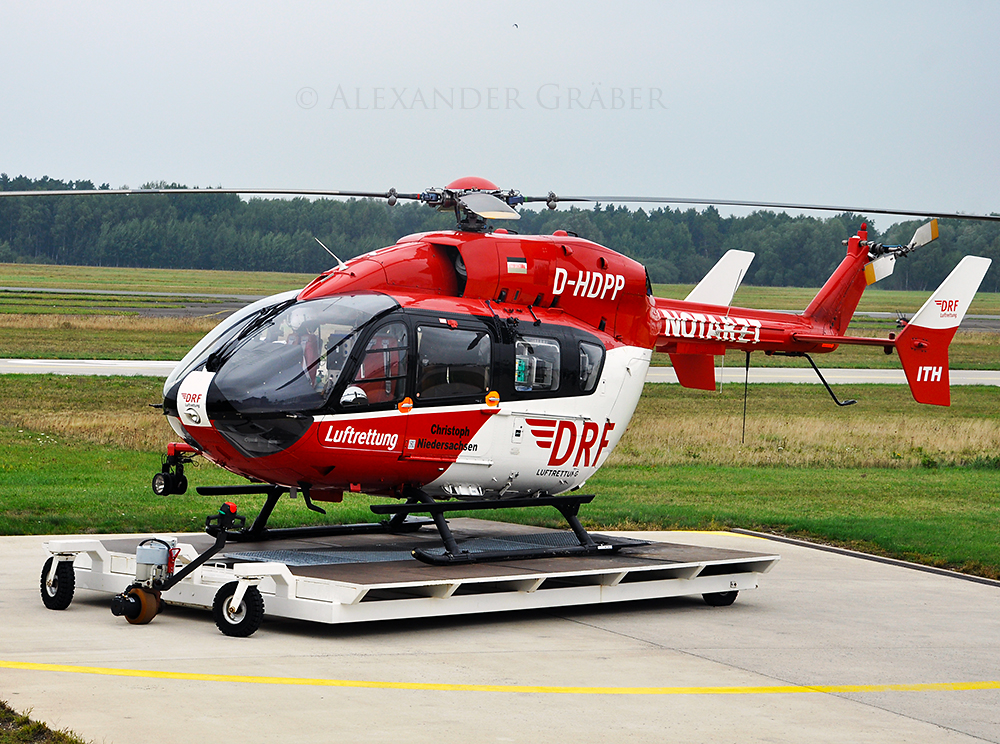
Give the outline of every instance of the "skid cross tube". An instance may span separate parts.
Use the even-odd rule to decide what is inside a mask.
[[[578,513],[580,505],[592,501],[595,495],[553,496],[541,496],[533,498],[503,499],[487,499],[454,503],[435,501],[432,497],[418,489],[413,489],[409,492],[406,504],[374,504],[370,508],[375,514],[393,514],[395,519],[404,514],[421,513],[431,514],[444,545],[444,554],[416,548],[412,553],[413,557],[423,562],[438,565],[442,565],[577,555],[594,555],[601,552],[616,552],[620,546],[608,543],[596,543],[580,522]],[[472,511],[501,508],[522,508],[540,506],[553,506],[562,514],[572,529],[578,541],[578,545],[514,550],[486,551],[474,553],[461,549],[444,515],[448,512]]]
[[[270,484],[261,484],[242,486],[216,486],[198,487],[197,492],[201,495],[227,496],[246,495],[266,495],[266,502],[250,527],[235,532],[225,529],[219,524],[212,524],[206,525],[206,530],[210,535],[217,536],[217,531],[225,533],[226,539],[233,541],[265,539],[266,524],[281,496],[288,492],[287,488]]]
[[[278,539],[296,539],[312,537],[324,537],[356,534],[391,533],[412,532],[432,522],[425,519],[408,519],[405,513],[400,518],[372,523],[322,525],[306,527],[268,529],[266,525],[281,496],[289,492],[289,488],[271,484],[255,484],[243,486],[214,486],[200,487],[196,490],[202,495],[228,496],[245,495],[266,495],[266,501],[250,527],[235,531],[226,531],[226,539],[231,542],[254,542]],[[210,525],[206,530],[212,537],[217,536],[218,525]]]

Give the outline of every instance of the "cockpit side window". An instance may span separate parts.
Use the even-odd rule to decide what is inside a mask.
[[[397,402],[404,398],[409,358],[409,336],[407,326],[400,320],[381,326],[369,340],[352,380],[341,396],[341,404],[346,408]]]

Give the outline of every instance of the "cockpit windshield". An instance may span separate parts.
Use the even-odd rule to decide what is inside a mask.
[[[211,331],[194,346],[175,367],[164,383],[164,395],[167,395],[173,386],[189,372],[204,364],[208,355],[221,347],[235,336],[255,318],[268,309],[294,300],[301,290],[292,290],[262,299],[245,307],[228,317]]]
[[[265,314],[247,324],[239,333],[223,337],[207,358],[207,364],[216,367],[215,385],[222,397],[240,413],[314,412],[325,404],[338,380],[359,332],[371,319],[399,306],[391,297],[374,293],[359,293],[299,302],[283,307],[276,306],[273,314]]]

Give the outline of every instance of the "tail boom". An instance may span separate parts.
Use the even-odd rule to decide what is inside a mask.
[[[988,258],[966,256],[915,315],[899,336],[885,339],[844,335],[866,287],[892,273],[897,255],[904,255],[938,237],[936,220],[919,227],[907,246],[886,246],[869,241],[866,224],[847,242],[847,255],[802,314],[731,307],[732,296],[752,258],[752,254],[730,250],[684,301],[653,298],[655,322],[662,323],[653,350],[668,353],[683,387],[711,390],[715,388],[714,356],[724,355],[727,349],[800,354],[832,352],[841,344],[879,346],[889,353],[895,347],[916,402],[946,406],[950,404],[948,348],[991,262]]]

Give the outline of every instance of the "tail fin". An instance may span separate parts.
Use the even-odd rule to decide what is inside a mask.
[[[950,405],[948,347],[991,263],[990,259],[966,255],[911,320],[894,343],[915,401],[922,403],[946,406]]]
[[[845,333],[856,308],[868,284],[866,280],[864,267],[869,259],[869,249],[867,225],[863,223],[858,233],[847,241],[848,249],[845,258],[817,294],[803,313],[805,317],[812,319],[816,325],[829,327],[835,334],[841,335]]]
[[[685,299],[685,302],[698,303],[723,307],[731,305],[735,293],[742,281],[755,255],[755,253],[733,249],[726,252]],[[679,343],[678,351],[668,354],[680,384],[688,388],[708,390],[715,390],[716,386],[714,358],[713,354],[724,354],[725,349],[721,346],[708,352],[699,344],[690,352],[679,351],[685,346]]]
[[[726,252],[684,300],[688,302],[727,306],[731,304],[734,295],[746,274],[755,253],[733,249]]]

